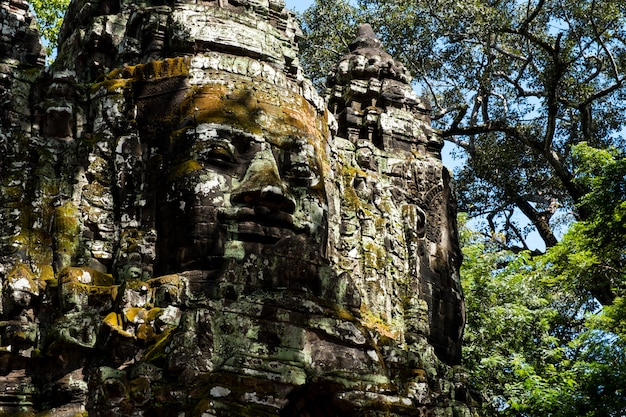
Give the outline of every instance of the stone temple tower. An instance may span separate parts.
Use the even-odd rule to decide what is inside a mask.
[[[340,238],[341,242],[354,241],[360,252],[360,277],[367,281],[370,275],[378,278],[369,280],[383,287],[378,292],[397,296],[390,300],[395,309],[404,309],[407,328],[426,336],[439,357],[447,363],[459,363],[464,313],[458,270],[461,258],[457,237],[455,200],[451,194],[448,172],[440,163],[443,140],[431,130],[429,104],[417,96],[410,85],[411,77],[406,68],[383,50],[371,27],[363,24],[347,55],[342,58],[328,80],[328,107],[337,120],[336,142],[340,161],[350,161],[346,173],[343,186],[350,192],[353,187],[358,200],[343,199],[342,213],[355,214],[361,227],[354,227],[359,233],[347,233]],[[344,218],[345,226],[341,230],[352,230],[347,223],[355,223],[353,219]]]
[[[281,0],[71,1],[61,34],[58,57],[50,69],[45,67],[26,1],[0,1],[0,150],[0,416],[23,411],[31,415],[154,416],[471,416],[469,401],[459,362],[464,313],[458,274],[460,259],[455,221],[455,207],[447,172],[440,162],[441,139],[430,129],[429,106],[412,91],[408,71],[385,52],[366,24],[330,78],[326,101],[319,96],[299,67],[297,44],[300,32],[294,15]]]

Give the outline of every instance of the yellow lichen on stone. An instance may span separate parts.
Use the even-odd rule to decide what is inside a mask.
[[[40,272],[39,277],[42,282],[39,284],[45,286],[50,285],[54,285],[56,282],[54,271],[52,266],[48,264],[44,265],[40,265]]]
[[[168,329],[161,334],[155,336],[157,336],[154,340],[154,344],[151,345],[146,351],[144,358],[145,361],[150,362],[159,359],[167,354],[167,344],[173,331],[177,328],[173,327]]]
[[[342,199],[343,203],[345,204],[347,208],[355,211],[360,208],[361,202],[353,186],[348,184],[344,189]]]
[[[143,81],[182,76],[186,76],[189,74],[190,64],[190,57],[177,57],[175,58],[168,58],[164,60],[155,61],[149,62],[151,63],[136,65],[134,73],[134,79],[138,81]]]
[[[37,295],[39,287],[36,282],[36,278],[30,267],[24,264],[19,263],[7,274],[6,282],[9,286],[13,286],[17,290],[27,291]]]
[[[338,306],[336,306],[335,310],[338,318],[343,320],[350,321],[356,321],[357,319],[352,312],[345,308]]]
[[[131,338],[135,338],[135,335],[125,330],[124,329],[124,323],[123,319],[121,315],[114,312],[111,312],[103,319],[103,323],[108,326],[117,333],[123,336]]]
[[[124,315],[127,320],[131,322],[136,322],[139,320],[143,320],[144,318],[144,314],[143,314],[145,310],[142,308],[136,307],[132,307],[124,310]]]
[[[107,80],[97,83],[93,84],[91,88],[92,92],[95,92],[104,87],[109,94],[115,93],[118,94],[122,94],[125,89],[129,89],[132,85],[130,80],[126,79],[115,79],[113,80]]]
[[[107,80],[126,79],[135,77],[134,76],[136,66],[125,66],[125,67],[112,70],[106,77]]]
[[[155,80],[180,76],[188,76],[190,67],[190,59],[187,57],[177,57],[133,66],[127,66],[123,68],[118,68],[111,71],[107,74],[104,80],[95,83],[91,85],[91,92],[94,93],[104,87],[109,94],[114,93],[122,94],[125,89],[131,88],[134,82],[141,81]]]
[[[183,162],[182,162],[175,165],[171,168],[168,174],[168,179],[171,181],[175,180],[179,178],[184,177],[191,173],[195,172],[203,168],[202,164],[194,160],[188,160]]]
[[[62,305],[66,308],[78,307],[79,309],[88,306],[111,306],[116,299],[118,294],[118,288],[113,277],[109,275],[88,268],[80,267],[74,267],[70,268],[66,268],[59,273],[59,284],[61,288]]]
[[[172,284],[176,286],[181,286],[181,279],[179,275],[173,274],[165,275],[150,279],[146,282],[152,287],[158,287],[165,284]]]
[[[262,110],[254,100],[250,100],[250,92],[243,91],[226,96],[227,92],[225,86],[212,84],[201,87],[193,96],[188,97],[188,103],[182,103],[181,108],[194,118],[196,123],[212,123],[229,125],[253,134],[261,134],[263,129],[256,119],[255,114],[259,114]]]
[[[59,280],[62,284],[69,283],[78,283],[93,286],[109,287],[115,285],[115,280],[111,274],[106,274],[89,268],[81,267],[68,267],[61,271],[59,275]]]
[[[69,265],[70,260],[74,255],[79,243],[78,239],[80,231],[79,212],[72,202],[67,202],[61,206],[57,207],[54,214],[54,233],[56,240],[56,252],[62,255],[66,258],[62,264]]]
[[[387,338],[396,340],[401,337],[402,334],[401,327],[394,323],[384,319],[380,314],[375,314],[371,311],[364,308],[363,307],[360,321],[363,326],[372,330],[374,330],[382,336]]]
[[[142,340],[150,340],[154,339],[157,334],[149,323],[141,323],[138,327],[137,329],[136,338]]]

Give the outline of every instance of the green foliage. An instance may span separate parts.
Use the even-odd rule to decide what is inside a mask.
[[[580,200],[580,209],[587,213],[586,220],[581,222],[579,234],[583,236],[587,250],[599,257],[599,263],[593,275],[596,279],[609,284],[615,289],[617,294],[624,295],[626,278],[626,154],[615,149],[602,150],[590,147],[585,142],[574,147],[574,157],[579,160],[582,168],[578,170],[576,181],[583,184],[590,191]]]
[[[590,191],[580,199],[579,210],[586,213],[586,219],[574,223],[563,237],[560,244],[551,249],[544,257],[544,261],[550,268],[551,279],[559,281],[568,282],[569,290],[581,294],[585,291],[589,291],[604,305],[611,304],[615,295],[625,295],[626,273],[626,158],[616,148],[602,149],[594,148],[583,142],[573,147],[573,156],[579,167],[574,181],[581,184]]]
[[[623,385],[626,375],[626,304],[623,287],[626,280],[626,227],[623,216],[626,197],[626,159],[616,148],[596,149],[583,142],[572,147],[572,158],[577,159],[576,181],[589,190],[580,200],[580,209],[587,212],[586,219],[574,223],[560,241],[541,256],[531,257],[528,252],[512,253],[466,227],[461,230],[465,260],[462,271],[468,314],[464,356],[474,384],[488,398],[486,414],[501,416],[622,416],[626,411],[626,392]]]
[[[43,39],[48,57],[57,46],[58,36],[63,20],[65,12],[71,0],[49,0],[45,1],[39,0],[31,0],[30,3],[34,12],[39,32]]]
[[[626,395],[622,382],[626,376],[626,326],[626,303],[620,298],[613,306],[600,310],[590,293],[572,288],[573,281],[568,272],[557,273],[552,250],[565,251],[559,244],[546,255],[532,258],[528,252],[514,253],[485,242],[482,236],[466,228],[462,229],[464,260],[462,275],[468,311],[464,353],[465,364],[469,371],[473,385],[482,392],[486,400],[484,414],[495,416],[594,416],[622,416],[626,410]]]
[[[354,38],[357,32],[360,12],[356,7],[352,6],[350,0],[340,0],[332,2],[320,0],[315,0],[314,4],[300,16],[304,37],[300,43],[301,57],[304,70],[319,90],[324,90],[326,77],[342,56],[346,54],[349,49],[349,44]]]

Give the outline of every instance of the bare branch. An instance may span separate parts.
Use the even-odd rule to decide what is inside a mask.
[[[532,43],[538,46],[545,51],[551,55],[555,52],[555,48],[549,43],[545,41],[539,37],[535,35],[530,32],[525,28],[516,29],[512,28],[504,28],[502,32],[522,36]]]
[[[547,247],[555,246],[558,242],[558,241],[553,233],[548,221],[549,217],[539,212],[525,199],[519,196],[515,201],[516,205],[522,212],[532,223],[536,228],[543,241],[544,241]]]
[[[544,153],[547,154],[551,151],[554,138],[556,131],[558,116],[559,83],[566,69],[567,65],[561,61],[560,52],[561,48],[560,44],[563,33],[559,33],[555,41],[555,45],[553,49],[552,57],[553,61],[553,68],[547,68],[549,72],[548,76],[547,93],[547,125],[543,141]]]
[[[593,17],[593,9],[595,9],[596,4],[596,0],[592,0],[592,9],[591,18],[589,19],[595,35],[602,48],[605,52],[610,60],[613,73],[613,75],[617,83],[621,86],[622,81],[620,79],[618,67],[613,56],[613,55],[606,45],[602,40],[602,38],[598,30],[597,26]]]
[[[545,3],[545,0],[540,0],[535,8],[528,16],[522,24],[521,23],[520,30],[523,32],[527,32],[528,27],[533,20],[537,17]],[[529,7],[530,5],[530,0],[528,3]]]
[[[446,116],[451,112],[456,110],[460,108],[460,106],[451,106],[453,107],[446,108],[442,108],[438,111],[432,114],[431,116],[432,120],[439,120]],[[436,107],[440,107],[438,106],[433,106]]]
[[[519,84],[518,80],[514,80],[505,73],[500,71],[493,73],[497,76],[505,80],[515,88],[519,97],[545,97],[546,95],[545,91],[539,90],[526,90]]]
[[[466,136],[486,133],[493,132],[509,132],[512,128],[508,127],[506,124],[499,120],[495,120],[484,124],[476,125],[472,125],[464,127],[460,126],[453,129],[447,129],[441,131],[441,136],[447,138],[457,135],[461,135]]]
[[[511,230],[517,239],[522,245],[522,250],[529,250],[524,237],[518,228],[512,221],[512,217],[515,211],[510,210],[506,217],[505,226],[506,230]],[[507,247],[508,245],[508,238],[507,240]]]
[[[616,83],[591,95],[583,102],[579,105],[587,105],[594,101],[606,96],[617,90],[622,87],[625,79],[624,77],[619,77]]]
[[[518,61],[524,62],[524,63],[528,62],[529,58],[521,55],[515,54],[504,49],[496,45],[493,45],[492,48],[503,55]]]
[[[474,100],[474,105],[471,113],[469,122],[470,126],[474,126],[476,122],[478,117],[478,114],[482,104],[482,98],[478,92],[477,95],[475,99]]]
[[[460,123],[465,116],[467,112],[468,106],[464,103],[460,106],[459,107],[459,111],[452,123],[451,128],[457,128]]]
[[[598,77],[602,72],[603,67],[602,66],[602,61],[595,56],[591,57],[588,58],[590,59],[594,59],[596,63],[594,71],[583,81],[583,84],[587,84],[591,83],[591,81]]]
[[[446,136],[446,140],[447,140],[469,152],[471,150],[471,146],[470,142],[462,140],[456,136]]]
[[[430,92],[430,94],[434,101],[434,106],[437,108],[441,108],[441,106],[438,101],[436,92],[429,79],[424,75],[426,74],[420,74],[422,79]],[[433,119],[437,120],[437,117]]]

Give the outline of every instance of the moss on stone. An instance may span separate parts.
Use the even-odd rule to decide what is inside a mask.
[[[68,202],[55,209],[54,218],[54,225],[56,240],[56,252],[68,258],[64,263],[69,261],[74,255],[78,249],[79,241],[80,224],[79,217],[79,210],[72,202]]]
[[[127,66],[123,68],[118,68],[111,71],[104,77],[104,80],[96,82],[91,85],[91,90],[92,94],[103,88],[110,94],[123,94],[125,90],[132,88],[133,83],[139,81],[152,81],[167,78],[182,76],[188,76],[190,67],[190,59],[187,57],[167,58],[169,59],[155,61],[145,64],[141,64],[134,66]]]
[[[337,305],[336,307],[335,305],[335,310],[336,314],[339,319],[348,321],[352,322],[356,322],[357,321],[357,317],[351,312],[345,308],[342,307]]]
[[[189,57],[177,57],[158,60],[143,64],[137,65],[134,70],[134,80],[143,81],[182,76],[189,76],[190,62],[191,62]]]
[[[124,329],[123,319],[121,315],[114,312],[110,312],[103,320],[103,323],[120,335],[131,338],[134,338],[134,335],[128,332]]]
[[[395,323],[386,321],[380,314],[376,314],[370,310],[366,309],[362,309],[361,324],[368,329],[375,330],[380,335],[385,338],[396,340],[401,337],[401,326],[399,326]]]
[[[40,271],[39,278],[41,282],[40,285],[51,286],[55,286],[57,282],[52,266],[50,264],[40,265],[39,268]]]
[[[90,268],[82,267],[67,267],[59,273],[59,280],[63,283],[77,283],[86,284],[80,280],[85,280],[84,275],[89,273],[90,279],[90,283],[85,285],[108,287],[115,286],[115,278],[110,274],[106,274]]]
[[[81,267],[69,267],[63,269],[59,274],[59,282],[61,287],[62,303],[65,308],[72,308],[76,306],[110,306],[117,298],[119,287],[115,283],[114,278],[110,275],[89,268]]]
[[[7,275],[7,282],[10,284],[22,280],[27,280],[28,284],[32,291],[36,290],[37,286],[35,282],[35,277],[30,267],[22,263],[18,263]]]
[[[123,94],[125,90],[132,88],[132,79],[106,79],[106,80],[92,84],[91,89],[92,94],[95,93],[102,88],[104,88],[108,94]]]
[[[183,162],[182,162],[175,165],[171,168],[168,174],[168,181],[174,181],[189,174],[197,171],[202,169],[202,164],[195,160],[188,160]]]
[[[153,362],[157,361],[166,357],[169,352],[167,351],[167,347],[173,333],[176,328],[170,328],[161,334],[156,337],[153,344],[149,347],[148,347],[144,356],[144,360],[148,362]]]

